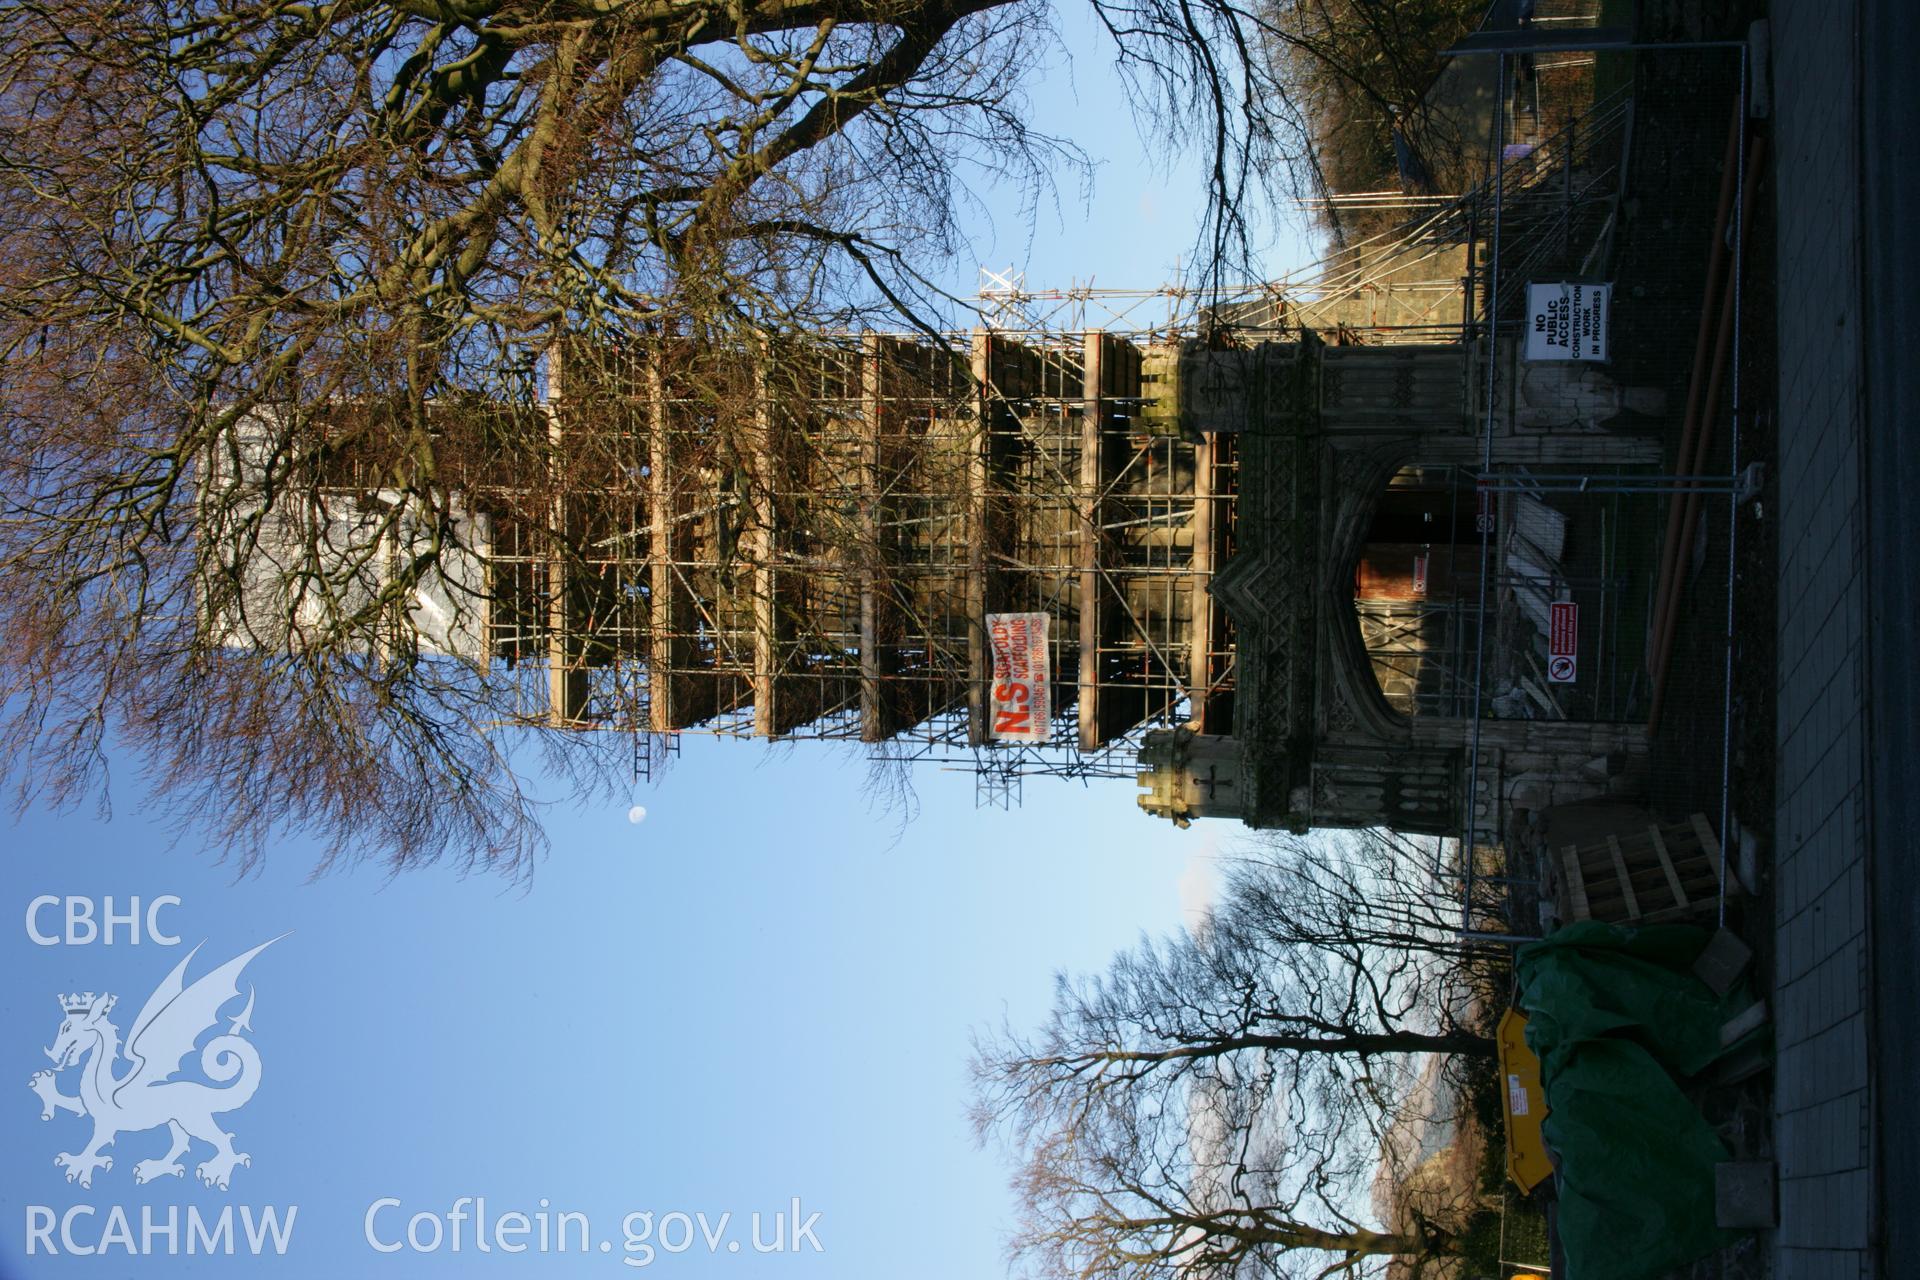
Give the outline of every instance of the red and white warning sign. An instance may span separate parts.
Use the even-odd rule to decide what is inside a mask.
[[[1548,667],[1547,672],[1548,681],[1556,683],[1570,683],[1575,681],[1577,673],[1578,627],[1578,604],[1567,601],[1551,602]]]
[[[1050,689],[1047,638],[1048,614],[1034,612],[987,615],[993,667],[988,735],[992,740],[1043,743],[1050,738]]]

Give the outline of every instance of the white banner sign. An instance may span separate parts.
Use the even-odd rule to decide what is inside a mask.
[[[989,735],[993,740],[1041,743],[1050,738],[1050,671],[1047,647],[1047,614],[1039,612],[988,614],[987,619],[993,662]]]
[[[1524,358],[1531,361],[1570,360],[1603,362],[1608,360],[1608,332],[1611,316],[1611,284],[1556,283],[1527,285],[1529,319]]]

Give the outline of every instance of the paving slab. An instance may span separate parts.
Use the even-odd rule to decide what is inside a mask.
[[[1877,577],[1869,552],[1868,472],[1872,452],[1864,218],[1869,145],[1862,122],[1862,38],[1867,6],[1859,0],[1776,0],[1772,13],[1773,138],[1779,253],[1779,694],[1774,893],[1777,935],[1773,994],[1778,1052],[1775,1099],[1780,1225],[1774,1239],[1774,1271],[1779,1278],[1881,1276],[1879,1195],[1873,1053],[1876,1002],[1870,886],[1873,878],[1870,765],[1875,739],[1870,692],[1870,602]]]

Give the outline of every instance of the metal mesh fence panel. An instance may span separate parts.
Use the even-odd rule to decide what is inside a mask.
[[[1518,719],[1645,727],[1644,755],[1629,778],[1617,777],[1618,762],[1595,759],[1593,777],[1663,820],[1703,813],[1716,831],[1726,832],[1739,466],[1737,333],[1741,251],[1758,152],[1747,144],[1744,49],[1712,45],[1497,54],[1503,91],[1488,149],[1487,244],[1474,299],[1480,353],[1473,392],[1483,418],[1483,458],[1473,473],[1478,563],[1454,582],[1477,596],[1455,631],[1472,637],[1473,770],[1486,769],[1488,726]],[[1511,820],[1512,794],[1481,810],[1488,838]]]

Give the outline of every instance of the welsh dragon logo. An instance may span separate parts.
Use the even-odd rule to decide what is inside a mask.
[[[187,985],[183,977],[199,946],[182,959],[152,993],[133,1022],[123,1045],[116,1025],[108,1019],[117,997],[90,992],[61,996],[64,1020],[52,1047],[45,1050],[55,1068],[36,1072],[28,1083],[41,1100],[43,1121],[62,1110],[93,1118],[92,1140],[79,1153],[61,1153],[54,1158],[70,1182],[90,1188],[95,1170],[112,1170],[113,1159],[100,1153],[121,1134],[166,1126],[172,1142],[163,1158],[139,1160],[134,1166],[135,1182],[144,1183],[163,1176],[184,1176],[181,1160],[196,1140],[213,1146],[213,1154],[195,1170],[204,1184],[226,1190],[236,1165],[250,1165],[250,1156],[238,1151],[213,1117],[239,1109],[252,1098],[260,1079],[260,1058],[246,1038],[255,1001],[250,987],[244,1009],[199,1050],[200,1071],[215,1085],[175,1078],[202,1035],[220,1022],[220,1009],[239,996],[238,980],[245,965],[278,938],[268,940]],[[78,1096],[59,1093],[56,1073],[78,1066],[80,1072]],[[123,1056],[131,1066],[116,1075],[116,1065]]]

